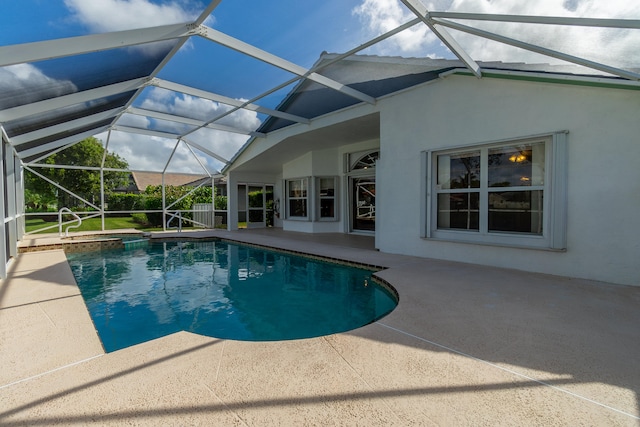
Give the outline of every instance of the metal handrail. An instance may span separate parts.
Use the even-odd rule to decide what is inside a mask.
[[[59,234],[61,238],[63,236],[62,227],[63,226],[62,217],[63,213],[66,213],[71,215],[77,220],[77,224],[73,225],[73,224],[68,226],[65,231],[64,236],[68,238],[69,229],[73,228],[77,228],[81,226],[82,222],[82,219],[76,214],[72,212],[69,208],[64,207],[59,210],[58,214],[59,220]]]
[[[171,229],[170,225],[171,221],[177,217],[179,219],[178,232],[182,232],[182,212],[177,210],[177,214],[173,214],[168,212],[166,213],[170,216],[166,223],[166,227],[167,229]]]

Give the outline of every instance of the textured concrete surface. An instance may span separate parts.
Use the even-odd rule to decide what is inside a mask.
[[[196,233],[388,267],[377,274],[396,288],[401,300],[394,312],[377,322],[355,331],[312,339],[262,343],[221,340],[182,332],[105,355],[61,250],[24,253],[12,264],[9,277],[0,283],[0,425],[241,425],[567,425],[640,426],[640,288],[385,254],[373,250],[373,239],[365,236],[310,235],[272,230]]]

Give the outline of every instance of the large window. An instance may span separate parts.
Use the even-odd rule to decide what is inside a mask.
[[[557,133],[549,136],[467,147],[461,149],[426,152],[427,186],[425,237],[462,241],[558,249],[565,249],[565,173],[566,133]]]
[[[298,178],[296,179],[290,179],[286,181],[287,193],[287,218],[296,219],[308,219],[308,178]]]

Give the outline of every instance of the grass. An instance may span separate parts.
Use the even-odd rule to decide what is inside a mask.
[[[136,229],[142,231],[162,231],[162,227],[156,227],[144,226],[134,221],[132,216],[126,217],[109,217],[105,218],[105,230],[130,229]],[[43,231],[38,231],[34,234],[45,233],[58,233],[59,229],[56,215],[56,221],[48,222],[40,218],[26,217],[25,224],[25,230],[27,234],[46,227],[53,227]],[[80,228],[72,228],[68,231],[74,232],[83,231],[102,231],[102,221],[100,217],[95,218],[83,219]],[[183,223],[183,231],[195,228]],[[63,225],[63,232],[68,226],[76,224],[71,222]],[[245,228],[247,223],[239,223],[239,228]],[[226,224],[222,228],[226,229]],[[175,221],[171,224],[174,225]]]
[[[161,231],[162,227],[145,227],[138,223],[134,222],[132,217],[113,217],[109,218],[105,218],[105,230],[126,229],[137,229],[143,231]],[[42,219],[32,218],[27,217],[25,224],[26,232],[31,232],[49,226],[55,226],[55,227],[37,233],[58,233],[58,227],[57,222],[47,222]],[[102,230],[102,219],[98,217],[83,220],[80,227],[69,229],[73,232],[82,231],[98,231]],[[62,226],[64,231],[70,225],[74,223],[70,223]]]

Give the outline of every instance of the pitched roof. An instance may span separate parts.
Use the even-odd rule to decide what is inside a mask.
[[[462,61],[455,59],[410,58],[367,55],[353,55],[339,61],[335,61],[340,55],[324,52],[314,66],[322,68],[322,75],[341,82],[350,87],[375,98],[390,94],[437,78],[446,71],[467,68]],[[304,80],[291,91],[280,104],[277,109],[281,111],[310,119],[357,104],[358,100],[309,80]],[[498,71],[549,74],[582,77],[585,68],[575,65],[552,65],[547,63],[529,64],[520,62],[480,61],[478,63],[485,72]],[[294,124],[292,121],[272,116],[259,127],[258,132],[267,133]],[[618,77],[610,77],[611,80],[624,80]],[[608,78],[602,75],[598,78]]]
[[[490,65],[476,61],[459,43],[458,37],[467,34],[524,50],[591,69],[591,76],[615,75],[640,88],[640,73],[630,67],[638,67],[638,56],[608,48],[623,34],[640,28],[638,20],[626,19],[479,14],[468,11],[425,11],[419,0],[403,0],[415,18],[369,40],[358,40],[359,44],[341,55],[322,54],[320,67],[308,68],[262,48],[263,40],[254,45],[204,24],[219,6],[234,2],[207,1],[198,17],[190,13],[186,22],[147,27],[151,22],[139,22],[144,28],[85,34],[85,29],[70,38],[65,24],[51,34],[65,37],[33,41],[31,31],[19,44],[0,46],[0,84],[0,123],[3,137],[22,161],[36,163],[52,153],[86,138],[108,131],[171,140],[198,151],[211,163],[210,170],[219,169],[219,163],[229,165],[228,158],[250,134],[254,138],[293,123],[309,124],[312,118],[362,102],[374,105],[377,97],[436,78],[437,71],[453,67],[463,67],[480,78]],[[426,58],[386,58],[353,54],[376,48],[415,24],[442,41],[459,60],[434,60]],[[568,31],[560,46],[542,46],[535,32],[525,30],[541,25],[567,30],[579,26],[610,31],[587,49],[581,49],[581,37]],[[291,25],[287,28],[273,28],[277,23],[260,14],[238,10],[240,18],[248,18],[282,32],[278,39],[300,41],[313,51],[322,43],[341,38],[338,34],[316,33],[328,40],[314,40],[304,25]],[[203,115],[172,108],[173,103],[145,103],[157,89],[173,93],[172,99],[191,97],[204,104],[225,105],[210,109]],[[342,12],[353,14],[353,8],[346,2],[326,2],[321,16],[336,16]],[[216,60],[216,76],[203,75],[195,58]],[[193,75],[180,82],[163,79],[174,73],[162,71],[168,66],[172,70],[193,70]],[[205,53],[187,56],[194,62],[185,62],[187,55],[178,54],[186,42]],[[299,82],[276,111],[270,104],[295,82]],[[277,16],[287,6],[274,1],[269,7]],[[234,143],[211,143],[212,132]],[[170,150],[157,150],[154,154],[167,162]],[[489,31],[482,22],[496,22],[499,28]],[[271,117],[256,131],[257,121],[266,116]],[[244,60],[258,61],[259,67],[246,66]],[[238,61],[226,57],[230,51],[240,55]],[[314,8],[322,2],[299,2]],[[242,29],[231,26],[232,34],[242,34]],[[607,53],[590,59],[594,50]],[[293,56],[306,63],[307,54]],[[287,78],[282,77],[274,69],[283,70]],[[353,32],[344,32],[344,37],[352,37]],[[403,50],[383,48],[393,53]],[[457,33],[448,33],[444,28],[453,29]],[[215,92],[232,87],[233,91]],[[488,54],[483,50],[472,55]],[[127,138],[124,143],[134,147]]]

